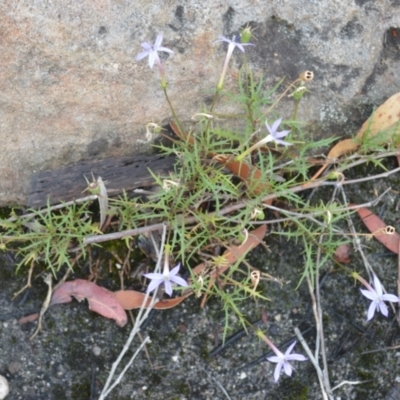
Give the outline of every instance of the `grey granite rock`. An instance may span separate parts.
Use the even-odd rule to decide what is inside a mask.
[[[399,90],[400,84],[400,1],[379,1],[357,0],[351,2],[332,0],[309,1],[283,0],[178,1],[174,0],[161,2],[112,0],[51,1],[47,0],[3,0],[0,4],[0,48],[1,53],[0,86],[1,91],[0,110],[0,204],[24,202],[30,175],[34,172],[70,164],[80,160],[117,156],[146,151],[144,124],[151,121],[160,123],[171,115],[163,98],[157,71],[150,70],[146,61],[135,62],[142,41],[153,41],[160,31],[165,37],[163,44],[174,51],[174,55],[163,58],[169,83],[169,93],[179,115],[188,120],[208,100],[217,81],[223,63],[224,47],[213,43],[220,34],[231,36],[248,23],[255,28],[256,46],[247,52],[256,71],[264,74],[271,85],[286,75],[288,83],[306,69],[314,71],[315,78],[310,87],[311,92],[301,105],[299,117],[313,125],[314,131],[329,135],[351,135],[369,114],[374,106]],[[234,71],[241,65],[239,53],[230,66],[227,85],[234,87]],[[290,117],[291,104],[286,99],[279,110],[283,117]]]

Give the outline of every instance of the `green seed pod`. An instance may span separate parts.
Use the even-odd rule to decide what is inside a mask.
[[[252,38],[253,34],[252,33],[252,29],[248,26],[246,26],[241,32],[240,36],[241,38],[241,43],[249,43]]]
[[[89,183],[88,187],[86,188],[87,192],[88,190],[91,194],[98,195],[100,194],[100,187],[98,183],[94,181],[94,182]]]
[[[265,214],[261,209],[259,213],[258,211],[256,218],[259,220],[264,220],[265,218]]]

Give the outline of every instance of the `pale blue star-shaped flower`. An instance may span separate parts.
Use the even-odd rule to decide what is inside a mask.
[[[287,130],[279,132],[277,130],[282,121],[282,118],[280,118],[273,123],[271,128],[266,120],[265,124],[269,133],[268,135],[250,147],[241,154],[235,158],[238,160],[243,160],[246,156],[267,143],[272,141],[276,143],[281,145],[288,146],[293,145],[280,139],[285,138],[290,132],[290,130]]]
[[[268,135],[262,140],[263,144],[272,141],[278,144],[285,145],[283,146],[288,146],[292,145],[291,143],[280,140],[283,138],[287,136],[290,132],[290,130],[287,130],[279,132],[277,130],[282,121],[282,118],[278,118],[273,124],[271,128],[266,120],[265,124],[268,131],[269,131],[269,135]]]
[[[245,52],[244,46],[255,45],[251,43],[242,43],[239,41],[240,37],[234,35],[231,40],[227,38],[224,36],[220,36],[218,40],[214,43],[220,42],[224,42],[228,43],[228,48],[227,53],[224,64],[220,79],[217,86],[217,89],[220,90],[222,89],[229,62],[233,52],[236,47],[240,49],[243,52]]]
[[[295,340],[288,348],[284,354],[274,346],[270,348],[275,352],[276,356],[272,356],[267,358],[268,361],[275,363],[277,363],[274,373],[274,379],[276,383],[279,379],[282,367],[286,375],[291,376],[293,368],[288,361],[305,361],[308,359],[304,355],[298,354],[290,354],[296,344]]]
[[[156,39],[154,45],[152,45],[144,41],[141,45],[145,50],[137,55],[136,58],[137,61],[141,60],[146,57],[148,56],[149,58],[149,66],[153,69],[155,61],[159,65],[157,66],[161,66],[161,62],[159,58],[158,52],[163,51],[161,52],[166,52],[173,55],[173,51],[165,47],[161,46],[162,41],[163,39],[163,35],[159,34]]]
[[[245,52],[244,46],[253,45],[255,44],[250,43],[243,43],[239,42],[240,37],[236,35],[232,36],[232,40],[227,38],[224,36],[220,36],[218,40],[215,41],[215,43],[220,42],[224,42],[228,43],[228,54],[232,55],[233,50],[237,47],[238,48],[243,52]]]
[[[388,306],[383,302],[387,301],[392,302],[399,302],[400,300],[396,295],[390,294],[383,294],[383,288],[380,281],[375,274],[373,277],[373,287],[368,284],[365,285],[368,290],[360,289],[363,295],[372,301],[368,309],[367,318],[368,321],[372,319],[376,311],[379,310],[386,318],[388,315]]]
[[[187,287],[188,283],[182,278],[177,275],[180,268],[180,263],[170,271],[168,267],[164,269],[163,273],[152,273],[144,274],[145,277],[151,280],[151,281],[147,289],[147,294],[157,289],[161,285],[165,285],[165,291],[170,297],[172,294],[172,286],[171,282],[180,286]]]

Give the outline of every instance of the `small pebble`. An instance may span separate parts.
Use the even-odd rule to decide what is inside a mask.
[[[271,324],[268,330],[269,334],[273,336],[278,335],[280,330],[278,325],[274,324]]]
[[[13,361],[9,363],[7,367],[8,371],[13,375],[14,375],[19,372],[20,368],[21,370],[22,364],[20,362],[16,361]]]
[[[92,350],[95,356],[99,356],[101,353],[101,348],[99,346],[95,345],[96,346],[93,346]]]
[[[247,374],[245,372],[241,372],[240,377],[239,375],[239,379],[243,379],[247,378]]]
[[[9,391],[9,385],[7,380],[4,376],[0,375],[0,400],[3,400],[8,395]]]

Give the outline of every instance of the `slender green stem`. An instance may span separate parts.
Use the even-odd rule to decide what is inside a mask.
[[[294,102],[295,102],[294,105],[294,109],[292,117],[292,120],[297,120],[298,109],[300,101],[299,99],[295,99]]]
[[[173,115],[173,117],[178,127],[181,132],[184,132],[181,124],[179,119],[176,114],[168,95],[166,85],[162,85],[163,90],[165,97]]]
[[[220,92],[221,88],[218,87],[220,86],[217,86],[216,91],[214,95],[212,103],[210,108],[209,113],[212,114],[213,110],[217,100],[218,96]],[[207,119],[207,122],[205,128],[205,132],[207,132],[209,128],[210,123],[210,119]]]

